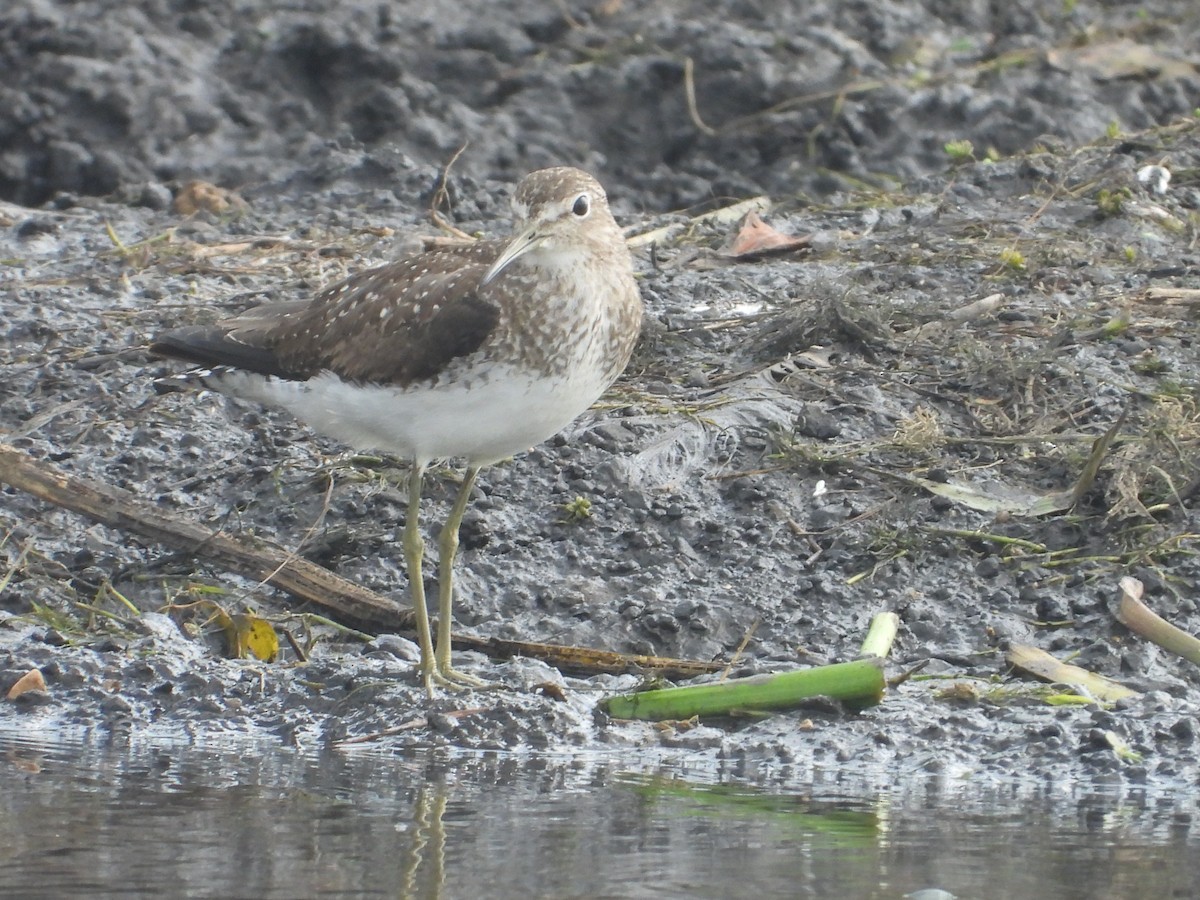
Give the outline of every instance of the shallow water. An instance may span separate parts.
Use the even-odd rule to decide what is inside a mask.
[[[779,897],[896,898],[920,888],[939,888],[962,898],[1187,897],[1200,895],[1200,840],[1193,822],[1196,799],[1042,789],[973,790],[970,783],[910,782],[863,789],[864,782],[755,787],[719,771],[662,767],[634,772],[636,760],[505,755],[399,757],[378,749],[345,748],[312,755],[249,742],[215,747],[56,741],[0,734],[0,895],[26,898],[75,896],[569,898]]]

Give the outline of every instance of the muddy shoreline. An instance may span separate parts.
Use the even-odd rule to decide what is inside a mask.
[[[1082,5],[1045,19],[1027,2],[993,13],[865,4],[771,8],[735,3],[701,27],[684,4],[601,4],[564,13],[554,4],[518,3],[509,20],[483,29],[469,3],[436,20],[414,8],[343,3],[336,18],[317,9],[169,3],[86,18],[93,5],[24,2],[0,24],[0,62],[10,114],[0,125],[0,439],[76,475],[117,486],[215,530],[266,537],[401,603],[408,591],[396,537],[404,516],[403,472],[314,436],[285,416],[203,394],[155,394],[154,379],[172,370],[143,351],[153,333],[278,299],[303,296],[347,272],[394,257],[436,230],[426,214],[442,166],[466,142],[449,178],[451,220],[467,233],[505,234],[513,182],[538,166],[568,162],[597,172],[631,236],[677,224],[635,254],[648,322],[631,366],[609,395],[561,436],[483,474],[463,531],[457,629],[468,633],[725,662],[750,635],[737,670],[746,673],[852,658],[875,612],[902,616],[893,671],[927,665],[875,708],[856,716],[828,707],[761,719],[665,729],[606,721],[594,711],[599,696],[637,684],[635,676],[568,678],[541,663],[462,654],[462,667],[517,689],[425,700],[413,679],[408,638],[384,633],[369,641],[300,617],[282,594],[0,487],[0,690],[36,666],[48,693],[0,706],[0,728],[213,739],[232,734],[310,746],[378,733],[385,746],[628,753],[738,762],[764,779],[836,770],[1132,785],[1167,793],[1200,782],[1194,744],[1200,673],[1115,624],[1119,578],[1136,575],[1159,614],[1199,634],[1196,496],[1200,467],[1194,306],[1177,299],[1200,287],[1196,26],[1188,2],[1143,4],[1146,16]],[[1141,692],[1114,705],[1055,706],[1003,661],[1011,643],[1034,644]],[[201,598],[262,615],[312,648],[308,663],[233,661],[200,610],[180,608]],[[736,261],[722,253],[738,224],[696,216],[761,194],[772,228],[812,238],[810,250]],[[1076,485],[1094,441],[1125,415],[1118,439],[1074,508],[1028,515],[1030,504]],[[227,191],[227,207],[178,212],[173,199],[196,177]],[[447,467],[427,487],[426,535],[444,518],[457,484]],[[1137,178],[1151,164],[1174,174],[1164,193]],[[926,483],[963,486],[957,499],[931,492]],[[567,688],[561,699],[533,689],[544,681]],[[1137,755],[1114,753],[1112,733]]]

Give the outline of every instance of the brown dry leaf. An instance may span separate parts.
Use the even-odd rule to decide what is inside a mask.
[[[203,181],[191,181],[184,185],[175,196],[173,202],[173,211],[178,214],[188,216],[202,210],[216,214],[221,214],[233,211],[240,212],[247,208],[247,202],[234,192]]]
[[[936,693],[936,697],[940,700],[949,701],[962,701],[977,702],[980,698],[980,693],[976,685],[966,682],[954,682]]]
[[[783,234],[764,222],[755,210],[747,214],[738,233],[723,251],[722,255],[737,259],[752,259],[767,255],[780,254],[808,248],[811,243],[811,236],[796,237]]]
[[[699,726],[700,722],[699,716],[694,716],[685,720],[664,720],[653,723],[661,733],[670,734],[689,731]]]
[[[43,676],[39,669],[34,668],[17,680],[7,693],[7,699],[11,701],[31,692],[49,693]]]
[[[566,702],[566,696],[562,687],[556,683],[545,681],[539,683],[534,686],[534,690],[553,700],[560,702]]]

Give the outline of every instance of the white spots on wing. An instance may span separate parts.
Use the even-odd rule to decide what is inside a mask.
[[[599,284],[567,291],[564,287],[577,280],[577,268],[592,264],[618,229],[607,208],[604,190],[589,176],[575,169],[561,168],[532,173],[514,191],[513,209],[520,221],[513,225],[518,234],[532,221],[544,224],[549,238],[522,266],[505,269],[502,278],[481,289],[480,281],[510,240],[490,239],[467,245],[438,247],[356,274],[327,289],[286,331],[317,359],[334,352],[355,356],[358,333],[370,344],[404,356],[408,342],[424,340],[424,324],[482,291],[484,301],[501,306],[501,318],[497,330],[480,350],[484,357],[500,348],[524,357],[532,372],[562,372],[563,322],[540,321],[555,309],[566,311],[575,329],[597,312],[595,301],[607,293]],[[607,332],[587,334],[587,368],[610,338]],[[584,193],[592,199],[591,213],[585,221],[572,213],[572,207]]]

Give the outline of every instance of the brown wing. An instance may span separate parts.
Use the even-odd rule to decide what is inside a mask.
[[[497,325],[500,309],[479,292],[480,281],[503,245],[489,240],[464,247],[441,249],[364,271],[326,289],[309,302],[267,304],[215,325],[180,329],[161,336],[150,346],[153,352],[206,365],[228,365],[262,374],[302,380],[328,370],[349,381],[406,384],[434,377],[452,361],[476,351],[487,339]]]

